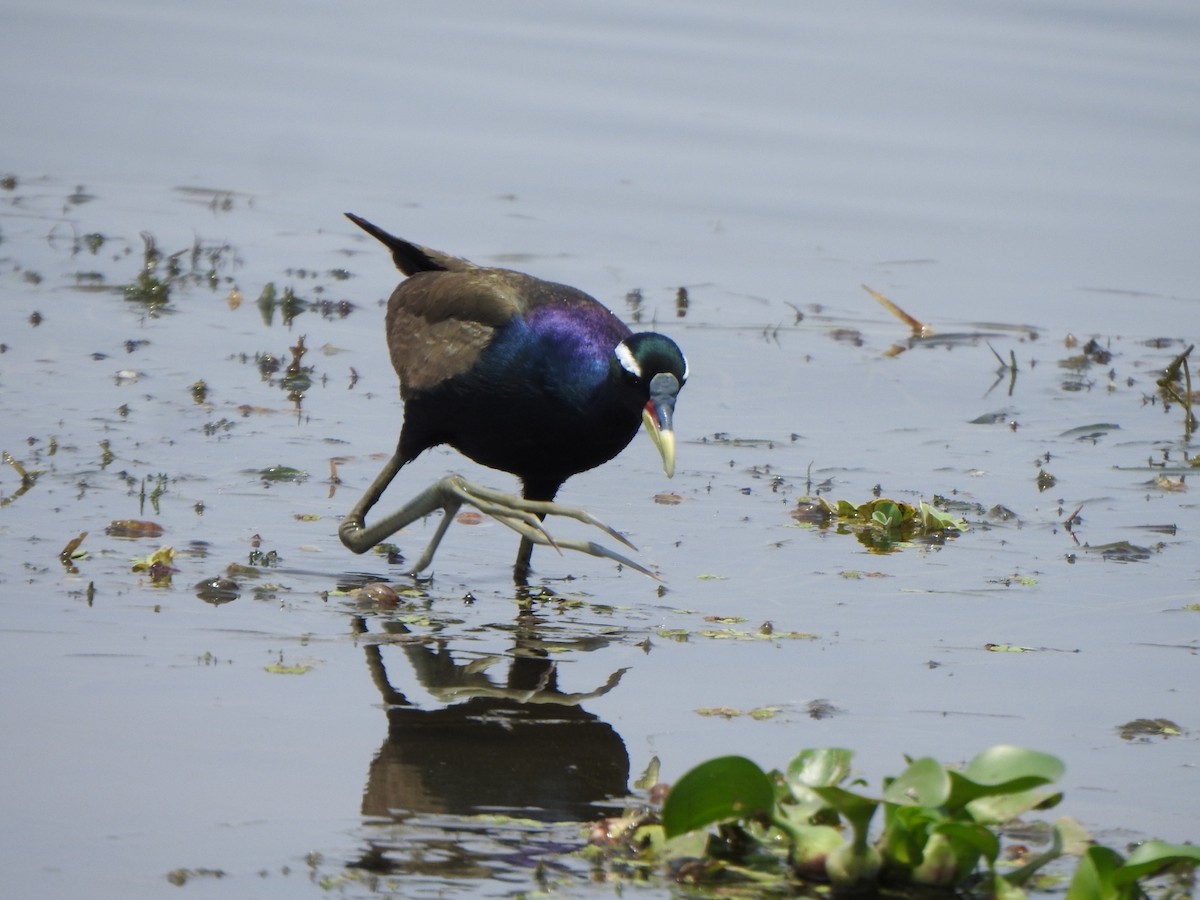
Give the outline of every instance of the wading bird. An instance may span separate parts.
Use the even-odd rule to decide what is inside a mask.
[[[675,445],[672,422],[677,395],[688,376],[687,362],[674,340],[654,332],[634,333],[601,303],[579,290],[509,270],[485,267],[398,238],[349,212],[346,217],[388,247],[398,269],[408,277],[393,290],[386,312],[386,339],[404,403],[404,417],[397,450],[339,527],[339,537],[350,550],[361,554],[414,521],[440,508],[446,512],[425,552],[410,570],[415,573],[427,567],[459,507],[467,503],[521,534],[514,570],[515,581],[525,582],[535,542],[611,559],[653,576],[646,568],[593,541],[554,540],[541,524],[546,515],[561,515],[595,526],[632,548],[627,539],[583,510],[551,502],[566,478],[612,460],[633,438],[642,422],[661,454],[667,477],[674,475]],[[478,463],[516,475],[523,482],[521,498],[471,483],[456,474],[442,478],[395,512],[367,526],[365,518],[401,468],[425,450],[446,443]]]

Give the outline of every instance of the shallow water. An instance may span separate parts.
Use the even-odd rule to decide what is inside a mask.
[[[22,496],[14,469],[0,471],[4,835],[0,877],[6,895],[158,896],[169,873],[188,871],[191,894],[367,893],[370,871],[404,879],[406,895],[530,890],[538,858],[568,866],[553,883],[582,892],[585,867],[564,856],[581,832],[564,824],[615,803],[655,755],[669,781],[702,759],[730,751],[779,767],[803,746],[850,746],[871,781],[898,770],[903,753],[957,760],[1006,741],[1059,754],[1067,763],[1065,811],[1105,835],[1195,840],[1198,615],[1195,499],[1154,479],[1179,478],[1194,447],[1179,408],[1154,403],[1156,373],[1196,337],[1197,92],[1200,15],[1188,4],[765,5],[753,13],[697,4],[409,8],[376,2],[317,9],[256,2],[177,9],[125,0],[109,4],[11,3],[0,41],[7,189],[0,191],[0,444],[39,478]],[[426,585],[377,556],[351,557],[336,540],[336,524],[391,451],[402,412],[382,340],[379,303],[397,280],[386,254],[339,216],[347,208],[427,245],[574,284],[684,345],[693,373],[678,407],[679,473],[667,483],[643,438],[610,465],[572,480],[561,495],[627,531],[668,588],[597,559],[534,555],[544,595],[520,616],[508,574],[516,538],[495,524],[453,526]],[[1017,513],[1005,523],[968,508],[971,531],[942,545],[872,555],[851,536],[799,527],[789,512],[810,481],[836,499],[951,497]],[[169,304],[157,313],[123,295],[143,265],[145,232],[183,268]],[[397,503],[451,469],[504,488],[507,478],[436,451],[404,471],[385,503]],[[286,363],[302,334],[314,382],[298,402],[254,360],[267,352]],[[256,302],[267,282],[331,309],[266,320]],[[933,326],[941,339],[908,346],[908,329],[860,288],[865,282]],[[345,589],[377,579],[412,588],[395,611],[360,606]],[[1130,743],[1117,727],[1140,717],[1168,717],[1186,730],[1180,738]],[[254,550],[279,562],[235,571],[236,601],[205,603],[194,586],[250,563]],[[129,564],[167,543],[177,551],[171,583],[157,586]],[[155,520],[161,539],[107,536],[113,519]],[[780,706],[770,721],[697,715],[697,711]],[[1113,359],[1067,368],[1094,335]],[[259,472],[279,464],[309,473],[301,483],[264,481]],[[86,555],[69,572],[57,554],[83,530]],[[431,520],[397,540],[411,559],[433,530]],[[1121,541],[1149,551],[1113,559],[1087,549]],[[985,643],[1015,644],[1038,652],[988,653]],[[1011,387],[992,350],[1020,367]],[[812,702],[829,701],[837,715],[811,718]],[[1039,468],[1058,480],[1039,493]],[[750,638],[768,620],[776,637]]]

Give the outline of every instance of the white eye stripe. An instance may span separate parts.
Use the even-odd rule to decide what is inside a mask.
[[[642,372],[641,367],[626,343],[622,342],[617,345],[615,351],[615,355],[622,368],[633,375],[638,378],[642,378]]]

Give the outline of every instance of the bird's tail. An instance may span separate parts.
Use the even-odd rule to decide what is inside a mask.
[[[474,264],[466,260],[409,242],[390,234],[367,220],[347,211],[346,217],[386,246],[391,251],[392,257],[398,269],[406,275],[412,275],[418,272],[429,271],[461,271],[477,268]]]

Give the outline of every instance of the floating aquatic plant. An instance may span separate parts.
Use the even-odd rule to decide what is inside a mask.
[[[1094,845],[1075,821],[1064,817],[1044,828],[1047,846],[1039,854],[1024,850],[1004,856],[1006,827],[1021,816],[1058,805],[1063,795],[1051,787],[1066,770],[1057,757],[1015,746],[1001,745],[984,750],[962,768],[947,766],[929,757],[912,760],[898,776],[883,779],[879,792],[867,792],[862,781],[852,778],[852,752],[843,748],[805,749],[782,771],[767,772],[742,755],[710,759],[686,773],[667,793],[659,814],[651,806],[599,823],[592,831],[593,851],[615,861],[634,854],[641,866],[662,865],[682,881],[734,891],[738,883],[773,892],[809,892],[814,882],[829,882],[835,890],[877,893],[882,887],[899,896],[922,896],[931,889],[957,892],[952,895],[1020,899],[1041,886],[1032,876],[1068,852],[1082,857],[1070,882],[1066,900],[1140,900],[1146,896],[1145,881],[1170,869],[1187,873],[1200,864],[1200,847],[1149,841],[1125,858],[1110,848]],[[652,797],[669,790],[659,784],[650,791]]]
[[[940,510],[922,500],[916,506],[887,498],[876,498],[859,505],[843,500],[831,502],[822,496],[801,498],[791,514],[798,522],[819,527],[834,527],[838,533],[854,534],[863,544],[878,552],[889,552],[923,541],[938,541],[970,530],[964,519],[952,513]]]

